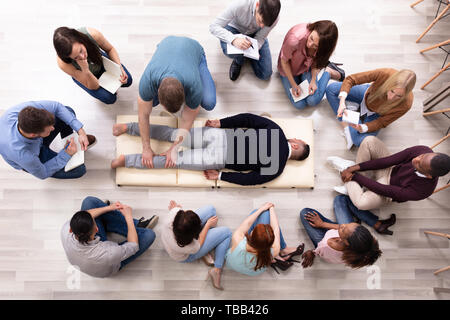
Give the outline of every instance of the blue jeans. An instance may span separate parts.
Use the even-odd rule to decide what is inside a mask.
[[[82,84],[78,81],[76,79],[72,78],[74,82],[92,96],[106,104],[114,104],[117,98],[117,94],[113,94],[101,87],[100,87],[96,90],[92,90],[87,88]],[[122,66],[127,75],[127,83],[121,85],[123,86],[120,87],[127,87],[131,86],[132,82],[132,77],[131,75],[123,64],[122,65]],[[101,51],[101,54],[106,57],[109,58],[109,57],[105,52]],[[102,66],[102,73],[106,71],[104,69]],[[100,74],[99,78],[102,75]]]
[[[307,106],[314,106],[319,104],[325,94],[326,88],[331,76],[328,72],[324,72],[321,78],[317,82],[317,77],[316,79],[317,89],[313,95],[310,95],[303,99],[295,102],[290,92],[291,85],[287,77],[280,75],[281,80],[286,93],[294,107],[298,109],[303,109]],[[310,69],[302,74],[294,77],[295,83],[299,84],[306,79],[311,82],[312,77]]]
[[[215,257],[214,266],[217,268],[222,268],[224,263],[226,253],[230,245],[231,238],[232,234],[230,229],[226,227],[216,227],[208,230],[205,240],[203,244],[197,253],[189,255],[189,256],[184,262],[191,262],[196,260],[204,256],[212,250],[215,249]],[[210,206],[205,206],[196,210],[195,211],[201,220],[202,226],[204,226],[208,219],[216,215],[216,211],[213,206],[209,205]]]
[[[40,150],[39,156],[40,162],[44,163],[57,156],[57,153],[50,149],[49,147],[51,143],[56,137],[60,133],[62,138],[66,137],[73,133],[73,129],[63,121],[55,116],[55,122],[54,127],[55,129],[51,132],[49,136],[43,139],[43,143]],[[72,179],[79,178],[86,173],[86,168],[84,164],[65,173],[64,168],[63,168],[52,175],[53,178],[62,179]],[[75,113],[73,109],[67,106],[66,107],[69,111],[75,115]]]
[[[270,213],[268,209],[260,214],[256,220],[252,225],[248,231],[249,236],[258,223],[259,224],[270,224]],[[287,246],[282,234],[281,229],[280,227],[280,248],[281,250],[285,248]],[[250,215],[254,213],[254,212],[258,210],[256,209],[250,213]]]
[[[120,211],[114,210],[101,215],[95,219],[98,229],[98,233],[95,235],[99,236],[101,241],[107,241],[107,232],[111,232],[119,234],[127,238],[128,230],[125,219]],[[138,238],[139,249],[137,253],[121,262],[121,269],[146,251],[151,245],[155,239],[156,236],[153,230],[149,229],[136,227]],[[107,204],[98,198],[89,196],[84,199],[82,203],[81,210],[86,210],[108,206]],[[133,218],[135,226],[137,225],[139,221]]]
[[[342,83],[343,82],[334,82],[329,85],[326,89],[326,93],[327,99],[331,107],[336,115],[339,107],[340,100],[339,95]],[[370,84],[364,84],[360,85],[356,85],[351,88],[346,100],[361,104],[365,93],[370,86]],[[355,129],[349,126],[350,133],[354,144],[359,147],[365,137],[370,136],[376,136],[379,131],[361,133]],[[367,123],[375,120],[379,118],[379,114],[374,114],[359,120],[359,123]],[[342,121],[342,118],[338,118],[339,121]]]
[[[348,195],[337,195],[334,200],[334,209],[336,216],[346,216],[349,212],[353,216],[358,218],[369,226],[373,227],[379,218],[370,211],[366,210],[361,210],[356,207],[352,202]]]
[[[347,210],[343,210],[335,211],[336,218],[337,222],[334,222],[326,218],[322,215],[316,210],[309,208],[303,208],[300,213],[300,219],[315,247],[317,247],[318,243],[324,238],[325,234],[329,229],[321,228],[316,228],[310,225],[309,221],[306,218],[306,214],[309,212],[317,213],[323,221],[328,223],[335,224],[346,224],[354,222],[353,216],[351,212]]]
[[[206,56],[203,54],[201,61],[199,65],[199,73],[202,84],[203,89],[203,93],[202,100],[200,105],[204,110],[210,111],[214,109],[216,104],[216,89],[214,81],[210,72],[207,65]],[[160,104],[159,100],[157,95],[152,98],[153,108]]]
[[[269,46],[268,40],[266,39],[263,45],[259,50],[259,54],[260,56],[259,60],[249,59],[240,54],[227,54],[227,43],[223,41],[219,41],[223,52],[226,56],[235,60],[237,64],[242,65],[246,59],[250,61],[253,70],[256,76],[260,79],[265,80],[269,80],[272,74],[272,59]],[[241,34],[238,30],[228,25],[224,28],[234,34]],[[253,34],[249,37],[254,37],[255,34]]]

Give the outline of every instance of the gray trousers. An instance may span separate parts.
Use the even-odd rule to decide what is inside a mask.
[[[176,168],[191,170],[201,170],[214,169],[219,170],[224,169],[227,152],[227,140],[225,130],[216,128],[206,127],[201,127],[197,128],[192,128],[186,136],[180,145],[188,149],[178,151],[176,163]],[[157,140],[164,141],[174,142],[178,129],[169,127],[164,125],[156,125],[152,124],[150,127],[150,137]],[[142,163],[142,154],[125,155],[125,167],[130,168],[134,168],[147,169]],[[134,136],[140,136],[139,126],[137,122],[127,123],[127,133]],[[166,156],[153,156],[153,164],[156,169],[165,167]]]

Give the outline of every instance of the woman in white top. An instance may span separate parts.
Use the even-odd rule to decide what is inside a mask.
[[[291,266],[293,261],[292,257],[303,253],[304,244],[299,245],[297,248],[287,247],[280,230],[277,217],[272,203],[267,203],[258,209],[253,211],[242,223],[233,234],[232,239],[232,247],[227,251],[226,261],[226,265],[236,271],[251,276],[258,275],[264,272],[267,266],[279,266],[283,271]],[[278,272],[275,267],[273,268]]]
[[[194,211],[190,210],[183,210],[181,206],[172,200],[169,205],[169,213],[167,221],[163,227],[161,238],[165,249],[171,258],[180,262],[192,262],[202,257],[206,264],[214,267],[208,271],[208,275],[212,280],[213,286],[218,289],[223,290],[220,284],[220,277],[225,258],[225,254],[229,247],[231,238],[231,232],[229,228],[225,227],[216,227],[218,221],[215,208],[210,205],[202,207]],[[209,252],[215,249],[215,258],[213,259]]]

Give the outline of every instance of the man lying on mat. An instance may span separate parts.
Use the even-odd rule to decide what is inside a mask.
[[[220,180],[241,185],[255,185],[267,183],[280,175],[283,171],[288,159],[297,160],[305,160],[309,155],[310,149],[308,144],[299,139],[287,139],[282,129],[274,122],[267,118],[248,113],[243,113],[234,116],[216,120],[207,120],[204,127],[192,128],[184,140],[174,141],[178,129],[160,125],[152,125],[150,133],[150,137],[158,140],[174,142],[188,148],[176,153],[176,168],[192,170],[204,170],[205,177],[210,180]],[[141,159],[142,154],[131,154],[129,155],[121,155],[110,164],[112,168],[124,167],[131,168],[144,168]],[[126,124],[115,124],[113,128],[113,135],[118,136],[125,133],[136,136],[140,135],[138,123],[128,123]],[[154,168],[164,168],[166,160],[164,156],[158,155],[153,158]],[[218,172],[224,168],[240,172]],[[240,171],[250,171],[244,173]]]

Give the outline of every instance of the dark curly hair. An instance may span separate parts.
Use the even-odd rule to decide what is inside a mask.
[[[183,247],[190,244],[194,239],[198,239],[200,233],[202,229],[201,219],[194,211],[190,210],[179,210],[174,219],[172,226],[175,238],[177,242],[178,246]]]

